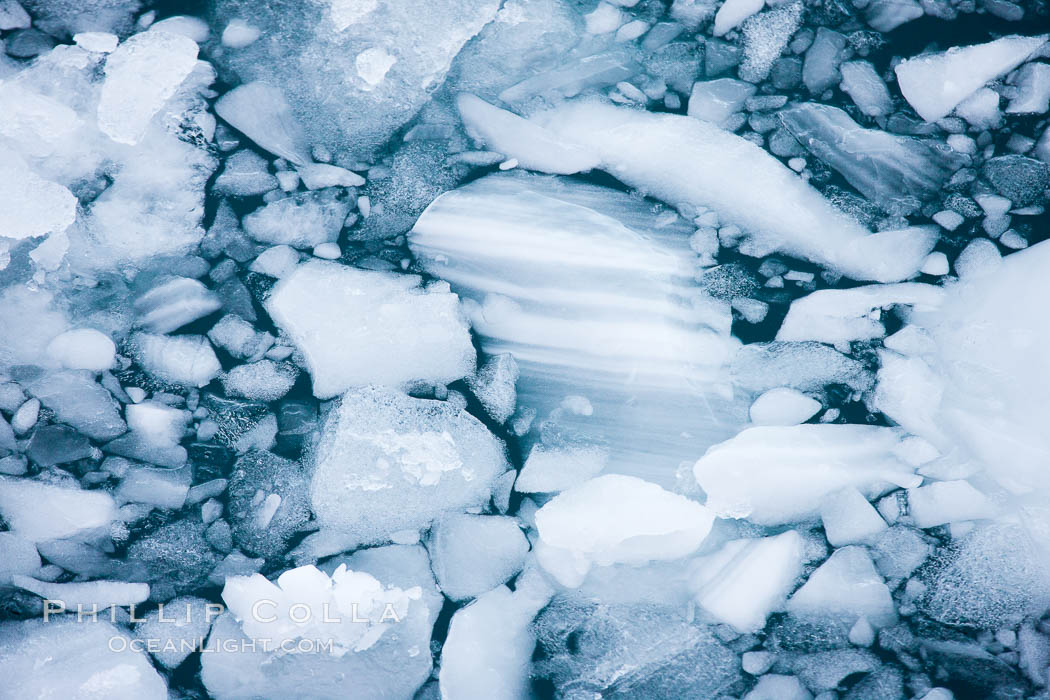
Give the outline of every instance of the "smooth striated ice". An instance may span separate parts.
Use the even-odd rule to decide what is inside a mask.
[[[717,621],[731,626],[741,633],[755,632],[765,627],[768,616],[773,612],[780,610],[802,572],[803,560],[803,540],[796,531],[790,530],[771,537],[730,541],[714,553],[699,557],[690,563],[689,586],[698,605]]]
[[[314,513],[325,532],[350,544],[381,543],[402,532],[418,533],[443,514],[488,504],[494,481],[508,469],[503,446],[479,421],[451,403],[411,398],[393,389],[368,387],[347,392],[329,415],[314,456],[311,492]]]
[[[106,533],[111,522],[117,519],[117,507],[112,497],[106,491],[88,491],[77,488],[54,485],[32,480],[3,477],[0,481],[0,512],[11,531],[33,542],[67,538],[84,538]]]
[[[540,539],[536,544],[537,560],[560,584],[570,587],[579,587],[592,567],[624,563],[636,565],[658,560],[676,559],[694,552],[708,535],[715,515],[700,504],[635,477],[607,473],[559,494],[540,509],[535,516]]]
[[[538,123],[566,141],[592,149],[599,154],[602,168],[621,180],[675,206],[685,205],[717,211],[725,222],[740,226],[748,240],[739,249],[757,257],[780,251],[830,267],[853,279],[892,282],[914,276],[934,242],[933,232],[920,227],[872,234],[839,210],[782,163],[751,142],[702,121],[672,114],[657,114],[578,100],[532,117]]]
[[[791,615],[804,619],[817,621],[841,619],[852,622],[863,616],[873,627],[880,628],[894,624],[898,618],[889,590],[876,570],[866,549],[858,546],[848,546],[836,550],[788,600],[786,608]]]
[[[895,68],[899,87],[903,96],[921,117],[927,121],[935,121],[946,116],[962,102],[987,83],[1014,69],[1046,43],[1046,35],[1030,37],[1010,35],[985,44],[952,48],[945,52],[914,57],[900,63]]]
[[[278,283],[265,305],[277,326],[291,337],[302,353],[313,380],[314,394],[320,398],[331,398],[354,386],[370,384],[404,387],[419,383],[446,384],[474,372],[475,353],[457,297],[443,283],[433,283],[424,288],[419,277],[364,270],[317,260],[303,263]]]
[[[54,616],[47,620],[37,619],[0,622],[0,671],[7,690],[15,691],[10,698],[68,698],[72,700],[167,700],[169,696],[165,680],[153,667],[145,653],[131,645],[131,640],[123,630],[100,615],[97,621],[86,619],[79,622],[72,616]]]
[[[536,411],[533,434],[551,448],[592,445],[609,451],[609,470],[642,475],[658,483],[672,483],[674,469],[745,422],[746,399],[730,394],[726,367],[739,343],[728,334],[731,320],[728,304],[708,297],[694,282],[698,261],[688,244],[693,228],[671,212],[657,212],[644,200],[602,187],[533,175],[503,174],[487,177],[440,197],[424,212],[410,236],[410,245],[429,273],[448,281],[464,299],[464,305],[485,354],[511,354],[518,365],[517,402],[519,409]]]
[[[260,147],[295,164],[310,163],[309,146],[301,125],[293,113],[281,89],[267,83],[257,81],[245,83],[224,94],[215,104],[215,111],[224,120],[245,135]]]
[[[188,37],[161,30],[155,30],[138,34],[125,41],[112,53],[108,55],[105,65],[106,77],[102,87],[98,109],[98,122],[100,130],[118,143],[134,145],[141,141],[152,118],[175,93],[179,85],[187,78],[197,62],[198,45]]]
[[[873,66],[869,61],[859,60],[844,62],[840,68],[842,76],[841,89],[850,96],[854,103],[863,114],[873,117],[887,116],[892,110],[892,101],[886,85]]]
[[[907,440],[903,432],[895,429],[864,425],[804,424],[785,427],[751,427],[731,439],[710,449],[694,466],[694,477],[707,494],[707,506],[721,517],[744,518],[761,525],[775,525],[815,518],[826,495],[848,486],[854,486],[871,498],[895,486],[913,487],[922,482],[914,472],[917,463],[931,457]]]
[[[221,308],[222,302],[216,293],[206,287],[198,280],[177,276],[168,278],[163,278],[154,286],[135,300],[134,309],[137,317],[136,325],[152,333],[170,333]]]

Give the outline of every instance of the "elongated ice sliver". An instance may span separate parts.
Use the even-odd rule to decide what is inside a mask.
[[[755,144],[709,123],[679,115],[653,113],[591,101],[575,101],[530,118],[563,144],[574,144],[599,157],[600,167],[629,185],[676,206],[689,205],[718,211],[724,222],[738,225],[749,238],[741,250],[755,256],[779,252],[810,260],[854,279],[892,282],[903,280],[915,275],[935,241],[935,231],[919,227],[873,234],[835,207],[803,179]]]

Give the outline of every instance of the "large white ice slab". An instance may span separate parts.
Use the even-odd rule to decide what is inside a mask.
[[[519,366],[518,407],[537,411],[536,432],[556,430],[560,440],[579,441],[609,450],[608,470],[641,475],[661,483],[670,483],[680,462],[692,460],[709,445],[728,436],[746,420],[746,397],[732,397],[727,366],[739,344],[730,334],[731,315],[727,304],[711,298],[696,286],[697,256],[688,246],[692,228],[672,212],[657,213],[649,202],[614,190],[562,179],[523,175],[495,175],[443,195],[424,212],[411,234],[410,245],[429,273],[448,281],[461,297],[483,350],[489,354],[511,353]]]

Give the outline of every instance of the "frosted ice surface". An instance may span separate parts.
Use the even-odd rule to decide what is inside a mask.
[[[693,229],[672,213],[656,214],[645,201],[605,188],[536,176],[500,175],[488,177],[442,196],[424,212],[411,234],[410,244],[430,273],[448,281],[461,296],[484,353],[513,355],[520,371],[517,389],[519,407],[536,410],[538,424],[547,423],[577,440],[609,448],[609,470],[642,475],[669,484],[675,467],[715,441],[725,437],[744,421],[745,404],[729,392],[725,368],[739,343],[729,335],[728,305],[706,296],[695,284],[696,259],[687,240]],[[584,397],[587,406],[571,397]]]
[[[352,206],[352,201],[339,189],[327,189],[301,193],[271,201],[243,218],[244,231],[254,239],[263,243],[288,245],[301,248],[310,248],[322,243],[335,241]]]
[[[447,402],[411,398],[392,389],[369,387],[347,392],[327,418],[314,458],[311,491],[314,512],[323,528],[353,543],[382,543],[398,532],[423,530],[442,514],[488,503],[494,481],[508,469],[503,446],[478,420]]]
[[[224,374],[220,378],[227,396],[252,400],[273,401],[281,398],[292,388],[299,374],[299,370],[293,365],[286,363],[277,363],[266,358],[256,362],[239,365]]]
[[[765,4],[765,0],[726,0],[715,14],[713,32],[715,36],[722,36],[738,26],[748,18],[761,10]]]
[[[608,473],[590,480],[559,494],[535,513],[540,539],[536,546],[537,560],[561,584],[570,587],[580,586],[592,566],[606,566],[617,563],[642,564],[656,560],[676,559],[692,553],[698,548],[710,531],[715,516],[710,510],[691,500],[636,477]],[[615,509],[608,508],[609,502],[618,504]]]
[[[991,518],[995,513],[996,509],[990,499],[965,480],[952,480],[932,483],[921,487],[908,489],[908,512],[917,527],[924,529],[955,522],[970,520]]]
[[[308,261],[280,281],[265,304],[278,327],[288,334],[301,350],[313,380],[314,395],[329,399],[356,385],[379,384],[404,387],[415,383],[446,384],[474,371],[475,354],[457,296],[439,285],[422,288],[418,277],[362,270],[330,262]]]
[[[985,44],[952,48],[945,52],[917,56],[898,64],[895,70],[902,95],[924,120],[933,121],[946,116],[963,101],[987,83],[1014,69],[1046,43],[1046,35],[1030,37],[1010,35]]]
[[[208,339],[202,336],[190,335],[170,336],[138,332],[133,335],[129,342],[129,351],[138,364],[147,372],[162,381],[189,387],[202,387],[206,385],[220,373],[221,366]]]
[[[141,141],[152,118],[174,94],[179,85],[189,76],[197,61],[198,46],[193,40],[185,36],[158,30],[138,34],[125,41],[107,58],[105,66],[106,78],[103,84],[98,107],[98,121],[100,130],[118,143],[134,145]]]
[[[774,525],[799,521],[815,517],[824,498],[829,494],[847,486],[854,486],[872,498],[895,486],[918,486],[922,478],[913,473],[916,467],[904,432],[895,429],[860,425],[804,424],[784,427],[766,426],[746,429],[735,437],[711,448],[693,467],[696,480],[708,495],[707,506],[721,517],[746,518],[761,525]]]
[[[211,601],[201,598],[188,596],[174,599],[140,617],[144,620],[136,624],[134,630],[135,636],[154,648],[150,654],[167,669],[174,669],[187,658],[207,635],[215,613],[207,608]]]
[[[128,635],[101,615],[98,622],[86,623],[60,617],[47,620],[35,619],[0,623],[0,672],[9,686],[25,697],[63,697],[87,700],[104,697],[110,700],[166,700],[169,696],[164,678],[155,670],[144,652],[132,647]]]
[[[791,37],[798,29],[801,22],[803,7],[802,2],[787,2],[753,16],[745,21],[741,30],[743,37],[743,60],[740,66],[739,74],[741,78],[750,82],[759,82],[767,77],[773,64],[785,49]]]

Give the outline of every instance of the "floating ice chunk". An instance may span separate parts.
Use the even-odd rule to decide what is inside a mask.
[[[908,512],[917,527],[925,529],[949,523],[993,517],[996,509],[990,499],[965,480],[935,482],[918,488],[908,489]]]
[[[868,542],[887,529],[886,523],[864,496],[855,487],[848,487],[828,495],[821,504],[820,513],[827,540],[834,547]]]
[[[267,160],[253,151],[246,149],[242,149],[234,153],[227,159],[223,170],[213,184],[213,192],[219,194],[242,197],[260,195],[275,189],[279,186],[277,178],[269,172]]]
[[[310,162],[309,147],[301,126],[294,115],[282,91],[278,88],[264,82],[250,82],[239,86],[223,95],[215,104],[215,111],[219,116],[262,148],[297,165]]]
[[[300,259],[299,253],[292,247],[285,245],[277,245],[264,251],[251,263],[250,270],[275,278],[281,278],[293,271]]]
[[[288,542],[310,517],[309,506],[308,479],[299,464],[264,451],[252,451],[240,457],[233,467],[229,483],[228,514],[234,540],[238,547],[252,555],[273,557],[283,554],[288,547]]]
[[[499,586],[521,571],[530,546],[514,518],[452,513],[441,517],[432,528],[428,549],[431,555],[433,569],[443,593],[450,599],[458,601],[476,597]]]
[[[100,612],[114,606],[132,606],[143,602],[149,598],[149,585],[142,583],[128,583],[120,581],[103,581],[56,583],[45,582],[27,576],[15,574],[11,579],[14,585],[71,610],[79,609],[90,610],[96,606]]]
[[[854,103],[863,114],[874,117],[887,116],[892,110],[892,101],[886,85],[876,71],[873,65],[868,61],[859,60],[843,63],[840,68],[842,76],[841,89],[848,94]]]
[[[191,417],[190,412],[153,401],[148,401],[127,406],[125,410],[129,429],[141,436],[152,444],[158,446],[173,446],[178,444],[184,436]]]
[[[1042,62],[1032,62],[1024,65],[1020,68],[1014,81],[1018,91],[1018,95],[1010,100],[1006,112],[1010,114],[1044,114],[1050,107],[1050,64]]]
[[[875,569],[870,556],[862,546],[848,546],[836,550],[809,578],[806,582],[787,602],[787,611],[797,617],[810,620],[843,619],[853,622],[859,617],[865,617],[873,627],[880,628],[895,624],[897,616],[889,590]]]
[[[521,472],[514,485],[515,490],[524,493],[547,493],[560,491],[578,485],[597,475],[605,468],[609,457],[608,450],[598,446],[584,445],[570,445],[553,447],[537,444],[531,449]]]
[[[442,662],[439,678],[442,697],[451,698],[498,700],[515,700],[528,696],[531,659],[535,646],[535,634],[529,626],[534,617],[549,601],[553,591],[537,572],[527,571],[519,580],[512,593],[506,586],[500,586],[484,594],[471,604],[457,611],[450,622],[448,636],[442,649]]]
[[[812,43],[806,52],[802,73],[802,81],[811,94],[820,95],[825,91],[838,85],[841,79],[839,67],[846,55],[847,47],[847,39],[843,34],[824,27],[818,27]]]
[[[115,345],[109,336],[93,328],[82,328],[64,332],[54,338],[47,346],[47,354],[63,367],[70,369],[82,369],[94,372],[102,372],[111,368],[115,357]]]
[[[964,47],[954,47],[943,53],[921,55],[902,62],[895,67],[901,93],[920,116],[927,121],[935,121],[946,116],[959,104],[987,83],[1014,69],[1046,43],[1046,36],[1026,37],[1013,34],[988,43]]]
[[[730,336],[731,317],[727,305],[708,296],[695,284],[696,258],[688,243],[694,228],[670,212],[654,213],[649,202],[607,188],[525,174],[490,175],[440,197],[421,216],[410,237],[410,245],[429,273],[447,280],[464,300],[485,354],[512,354],[521,372],[517,387],[519,409],[537,411],[537,423],[556,425],[576,443],[606,447],[611,470],[642,474],[654,482],[670,484],[677,465],[736,429],[745,420],[746,399],[729,395],[725,367],[739,343]],[[568,396],[586,396],[592,410],[579,414],[561,404]]]
[[[0,239],[5,238],[19,239],[39,236],[55,232],[63,232],[72,224],[76,216],[77,200],[65,186],[42,178],[29,169],[15,154],[14,158],[6,156],[0,166]]]
[[[938,286],[915,283],[873,285],[841,290],[819,290],[792,303],[777,335],[777,341],[793,341],[814,340],[845,347],[852,341],[879,338],[885,336],[885,328],[882,323],[880,310],[899,305],[913,306],[920,311],[932,311],[940,305],[944,297],[944,291]]]
[[[323,527],[356,543],[381,543],[400,531],[425,529],[441,514],[486,504],[494,482],[508,467],[501,443],[477,420],[450,403],[411,398],[394,390],[370,387],[347,392],[329,415],[316,451],[311,492],[314,513]]]
[[[154,23],[149,27],[150,31],[161,31],[179,35],[189,38],[199,45],[207,41],[210,33],[207,23],[196,17],[185,15],[175,15]]]
[[[799,28],[802,16],[803,6],[801,2],[788,2],[751,17],[744,22],[741,30],[743,38],[743,59],[740,65],[739,76],[744,80],[756,83],[760,82],[768,76],[773,65],[786,47],[791,37]]]
[[[760,525],[774,525],[805,520],[816,516],[826,495],[848,486],[854,486],[870,497],[878,496],[893,485],[912,487],[921,483],[921,478],[915,475],[908,444],[900,430],[872,426],[825,424],[805,424],[787,427],[756,427],[745,430],[731,440],[711,448],[694,466],[694,476],[708,495],[707,506],[721,517],[746,518]]]
[[[765,0],[726,0],[719,9],[715,16],[713,30],[714,36],[719,37],[736,28],[751,16],[762,10],[765,4]]]
[[[230,612],[216,619],[202,657],[201,678],[210,695],[218,700],[237,700],[249,697],[270,700],[303,695],[303,678],[309,678],[309,695],[318,700],[338,700],[349,696],[411,698],[431,671],[430,640],[435,613],[430,610],[421,580],[388,585],[393,575],[365,569],[351,570],[343,563],[330,576],[311,566],[287,570],[273,583],[259,575],[228,577],[222,594]]]
[[[159,469],[137,466],[130,470],[121,483],[116,494],[117,499],[123,503],[140,503],[171,510],[179,510],[185,504],[191,481],[190,468],[167,468]],[[185,449],[176,447],[161,448],[148,446],[140,451],[128,450],[121,451],[126,455],[168,467],[173,465],[178,466],[186,462]],[[156,459],[155,454],[161,450],[177,452],[180,459],[166,460],[162,457]],[[107,446],[107,451],[114,451],[111,444]],[[134,432],[127,437],[136,437]]]
[[[139,365],[148,373],[163,381],[190,387],[204,387],[221,372],[221,366],[208,340],[202,336],[191,335],[169,336],[138,332],[133,335],[129,344],[129,351]]]
[[[281,398],[290,391],[299,375],[299,369],[287,363],[277,363],[267,358],[253,363],[239,365],[222,375],[221,380],[226,396],[264,401],[273,401]]]
[[[689,116],[710,122],[720,127],[725,127],[733,115],[742,111],[747,99],[755,94],[757,88],[752,84],[729,78],[723,78],[714,80],[694,83],[686,111]]]
[[[12,575],[21,575],[34,573],[41,565],[41,560],[36,547],[33,542],[13,532],[0,532],[0,586],[8,586],[12,583],[11,579]]]
[[[163,666],[168,669],[173,669],[180,665],[189,655],[195,651],[207,636],[212,621],[217,615],[214,604],[202,598],[192,597],[180,597],[164,603],[142,616],[142,621],[137,623],[134,630],[135,636],[145,643],[145,648],[150,649],[153,657]]]
[[[169,696],[165,682],[138,645],[133,645],[124,631],[103,619],[96,621],[77,621],[71,616],[54,616],[49,619],[0,622],[0,672],[9,688],[18,688],[18,696],[29,698],[61,697],[73,700],[92,700],[103,697],[109,700],[166,700]]]
[[[869,25],[878,32],[888,32],[906,23],[924,16],[923,7],[915,0],[875,0],[866,8],[865,17]]]
[[[14,29],[23,29],[31,26],[31,19],[29,15],[17,0],[0,0],[0,30],[6,31]]]
[[[102,87],[98,108],[98,121],[100,130],[118,143],[135,145],[142,139],[153,117],[175,93],[180,84],[189,76],[197,62],[198,47],[194,40],[182,35],[161,31],[149,31],[132,36],[124,42],[106,59],[106,77]]]
[[[119,39],[116,35],[110,33],[100,32],[82,32],[73,36],[73,39],[76,44],[87,51],[99,53],[112,53],[117,47]]]
[[[656,114],[580,101],[534,116],[537,121],[562,138],[597,151],[605,171],[668,202],[715,210],[728,221],[742,228],[750,241],[740,249],[759,256],[778,251],[812,260],[856,279],[890,282],[905,279],[916,272],[935,241],[935,231],[917,228],[871,234],[835,207],[788,168],[753,143],[702,121],[671,114]],[[697,168],[695,163],[706,163],[707,167]],[[760,207],[756,197],[763,192]]]
[[[856,391],[867,391],[874,384],[872,373],[857,361],[838,352],[829,346],[811,341],[786,343],[777,341],[769,343],[752,343],[744,346],[733,360],[731,375],[736,385],[757,393],[784,386],[808,393],[818,393],[829,384],[843,384]]]
[[[596,168],[599,162],[597,155],[578,145],[564,142],[542,127],[513,113],[494,106],[472,95],[461,93],[456,102],[460,114],[469,133],[492,149],[507,154],[513,154],[521,167],[557,174],[571,174]]]
[[[255,42],[261,35],[261,31],[256,27],[238,18],[234,18],[228,23],[223,31],[221,38],[221,43],[228,48],[237,49],[243,48]]]
[[[0,511],[11,531],[33,542],[89,536],[106,529],[117,516],[116,504],[108,493],[101,491],[86,491],[28,480],[3,477],[0,481]]]
[[[459,308],[458,297],[440,284],[421,289],[419,277],[361,270],[326,261],[308,261],[280,281],[265,304],[275,323],[294,340],[304,355],[313,380],[314,394],[320,398],[336,396],[352,386],[372,383],[403,387],[416,382],[449,383],[474,371],[475,355],[466,323]]]
[[[229,314],[225,316],[208,331],[208,337],[215,345],[224,349],[233,357],[239,359],[249,359],[261,357],[270,347],[274,340],[271,334],[258,331],[250,324],[234,314]],[[298,260],[297,254],[292,251],[296,261]]]
[[[794,425],[804,422],[821,410],[822,406],[820,402],[794,389],[786,387],[778,387],[765,392],[756,399],[749,409],[749,414],[752,422],[756,425],[779,425],[783,426]]]
[[[245,232],[257,241],[273,244],[284,244],[302,248],[311,248],[322,243],[336,241],[351,207],[351,201],[339,189],[325,189],[297,194],[270,202],[244,217],[243,224]]]
[[[46,407],[52,410],[59,421],[69,424],[85,435],[97,440],[109,440],[125,432],[126,426],[119,412],[119,405],[110,393],[97,383],[89,371],[63,370],[47,373],[25,384],[25,388]]]
[[[813,154],[841,173],[852,186],[887,211],[906,214],[918,208],[922,202],[940,196],[941,189],[953,173],[969,161],[967,157],[953,151],[942,144],[860,127],[847,113],[837,108],[817,103],[804,103],[779,112],[779,117],[784,126]]]
[[[791,530],[776,536],[756,539],[732,540],[715,553],[698,558],[691,563],[689,585],[698,604],[718,621],[732,626],[741,633],[755,632],[763,628],[770,613],[781,609],[788,595],[803,572],[803,540],[796,531]]]
[[[744,696],[742,700],[811,700],[813,696],[796,676],[769,673],[761,676],[756,686]]]
[[[359,175],[347,169],[324,163],[309,163],[297,166],[297,171],[306,187],[310,190],[338,186],[345,187],[358,187],[365,184],[365,179]]]
[[[986,161],[982,169],[984,175],[1000,195],[1009,199],[1014,207],[1023,207],[1043,200],[1045,189],[1050,185],[1050,166],[1038,160],[1015,154],[992,158]]]
[[[540,538],[536,546],[537,561],[564,586],[579,587],[593,565],[606,566],[617,563],[642,564],[657,560],[677,559],[696,550],[710,531],[715,515],[700,504],[635,477],[609,474],[591,480],[561,493],[541,508],[535,515]],[[608,507],[609,503],[618,504],[614,510]]]
[[[216,294],[197,280],[184,277],[172,277],[155,286],[135,300],[134,307],[137,317],[137,325],[153,333],[170,333],[221,308],[222,302]]]

